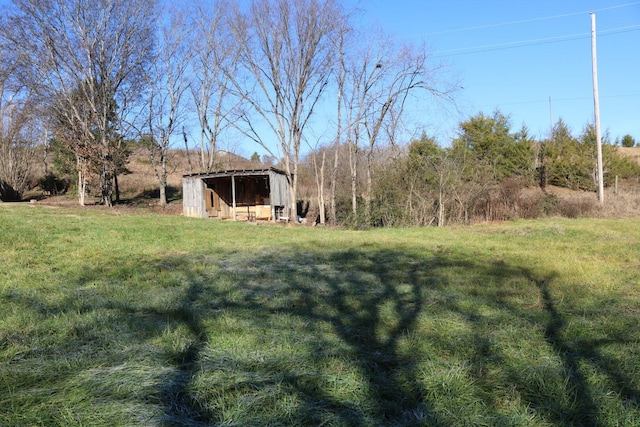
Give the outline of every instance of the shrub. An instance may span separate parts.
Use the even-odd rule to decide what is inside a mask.
[[[0,180],[0,201],[21,201],[21,194],[17,191],[10,185],[4,181]]]
[[[583,197],[579,198],[573,199],[563,199],[559,204],[558,209],[561,216],[568,218],[576,218],[587,215],[592,212],[595,206],[594,200]]]
[[[539,200],[540,210],[543,215],[548,216],[553,216],[559,214],[559,207],[562,201],[559,197],[553,194],[549,193],[545,193]]]
[[[38,186],[43,192],[51,195],[55,195],[62,194],[66,193],[69,188],[69,181],[65,179],[58,178],[55,174],[49,173],[44,176],[38,181]]]

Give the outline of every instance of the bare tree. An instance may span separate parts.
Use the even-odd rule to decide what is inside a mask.
[[[89,149],[92,158],[99,170],[102,204],[112,206],[114,168],[112,138],[117,132],[117,114],[123,113],[119,107],[135,101],[142,88],[142,72],[149,64],[154,47],[154,26],[157,16],[157,2],[153,0],[13,0],[14,7],[9,13],[3,29],[15,57],[20,59],[24,77],[29,78],[29,86],[50,102],[58,113],[62,113],[69,126],[80,126],[77,135],[87,140],[82,144]],[[77,108],[78,98],[83,108],[89,108],[89,115]]]
[[[362,132],[362,123],[365,119],[365,115],[368,108],[367,105],[372,99],[369,94],[375,82],[381,77],[378,59],[373,44],[366,44],[356,49],[352,50],[346,60],[341,56],[341,63],[345,70],[343,78],[346,78],[346,84],[341,83],[341,95],[347,111],[347,121],[346,130],[348,137],[347,144],[351,183],[351,202],[353,215],[357,214],[357,193],[359,150]]]
[[[193,55],[193,70],[190,87],[196,110],[200,127],[200,170],[208,172],[214,169],[215,159],[219,137],[230,124],[230,116],[238,106],[239,98],[231,96],[230,82],[228,76],[236,76],[239,49],[228,26],[231,7],[227,1],[217,1],[212,5],[205,1],[195,3],[191,12],[193,35],[192,43]]]
[[[85,205],[87,189],[90,173],[94,165],[95,155],[97,150],[95,136],[90,125],[95,120],[94,113],[81,94],[81,90],[77,89],[70,94],[67,101],[53,102],[49,109],[52,121],[54,137],[61,142],[63,147],[71,152],[75,158],[77,178],[77,185],[78,201],[81,206]],[[69,110],[64,107],[73,104],[73,108]]]
[[[330,189],[330,209],[331,223],[336,226],[337,218],[336,200],[337,194],[337,185],[338,171],[340,155],[340,149],[343,139],[343,117],[342,113],[343,103],[343,94],[345,87],[347,76],[347,72],[345,64],[345,49],[349,39],[350,31],[345,21],[343,27],[339,28],[336,43],[336,49],[338,53],[338,60],[334,70],[337,88],[336,135],[334,142],[333,162],[331,170]]]
[[[233,78],[234,87],[251,110],[241,116],[245,123],[245,134],[273,155],[272,136],[276,138],[283,157],[284,168],[289,180],[290,206],[290,216],[295,218],[297,214],[297,174],[301,144],[305,130],[311,121],[316,107],[324,92],[329,80],[334,52],[333,38],[344,16],[337,0],[253,0],[246,13],[236,10],[232,26],[240,51],[240,66],[244,72]],[[262,132],[265,125],[268,129],[268,135]],[[244,83],[251,80],[251,86]]]
[[[154,62],[148,73],[149,83],[148,116],[147,128],[149,131],[147,143],[154,173],[158,181],[160,193],[159,203],[162,208],[167,205],[167,195],[168,157],[173,136],[179,132],[186,113],[186,104],[183,97],[188,89],[188,73],[192,56],[189,34],[189,25],[183,13],[176,8],[172,8],[169,14],[169,22],[161,28],[159,46]]]
[[[422,93],[448,98],[451,90],[446,88],[440,89],[436,79],[437,68],[431,68],[428,63],[428,57],[424,48],[411,45],[399,45],[387,34],[380,30],[371,30],[366,33],[374,35],[359,34],[358,38],[360,42],[358,47],[349,51],[344,60],[346,84],[341,85],[340,93],[348,114],[346,126],[348,135],[349,157],[351,174],[352,206],[353,214],[357,213],[358,166],[357,162],[361,160],[360,151],[363,150],[366,176],[363,197],[365,204],[365,216],[369,215],[373,192],[373,168],[376,149],[383,141],[389,144],[394,144],[403,122],[406,103],[410,96]]]
[[[428,83],[428,75],[430,71],[427,66],[427,56],[423,50],[418,50],[411,46],[405,46],[397,50],[392,44],[390,48],[379,51],[376,63],[367,64],[373,69],[368,73],[369,79],[365,81],[366,100],[364,105],[365,111],[364,120],[361,122],[365,129],[368,142],[366,152],[367,166],[366,171],[365,212],[369,214],[372,197],[372,170],[374,151],[385,130],[388,137],[388,142],[393,143],[404,109],[407,98],[411,92],[418,90],[435,91]]]
[[[3,55],[0,61],[0,199],[20,199],[33,180],[33,167],[36,160],[35,156],[37,141],[35,130],[37,112],[33,97],[33,93],[21,85],[15,79],[16,66],[7,56]]]

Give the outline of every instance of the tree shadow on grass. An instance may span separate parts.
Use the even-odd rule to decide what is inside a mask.
[[[159,403],[162,413],[156,424],[186,426],[229,424],[260,425],[413,425],[444,426],[465,424],[474,415],[487,424],[526,425],[505,415],[503,396],[495,392],[499,387],[520,396],[522,412],[529,411],[536,421],[575,426],[604,423],[584,366],[589,365],[609,378],[612,392],[637,410],[640,395],[631,376],[619,367],[615,359],[600,352],[600,346],[613,342],[630,346],[635,338],[622,330],[606,340],[591,339],[569,342],[565,331],[569,322],[552,295],[553,274],[542,277],[523,267],[474,259],[474,254],[428,253],[420,254],[372,247],[330,250],[321,248],[272,251],[250,256],[245,251],[210,254],[168,255],[160,260],[123,260],[121,265],[97,266],[70,280],[78,290],[70,289],[68,297],[53,303],[35,294],[3,295],[3,303],[19,305],[45,318],[67,313],[109,312],[115,330],[122,331],[116,346],[157,345],[158,339],[171,330],[184,328],[189,336],[185,343],[151,356],[165,372],[149,400]],[[496,330],[511,328],[510,321],[524,332],[541,330],[540,336],[521,337],[522,341],[536,339],[561,361],[556,370],[562,377],[553,380],[567,386],[544,393],[530,383],[530,377],[509,361],[507,351],[493,335]],[[480,409],[455,408],[449,401],[460,398],[458,389],[430,388],[425,363],[431,359],[465,360],[465,393],[470,393]],[[426,320],[430,318],[462,320],[462,336],[436,334]],[[143,293],[133,298],[126,279],[118,274],[119,269],[135,272],[135,283],[150,282],[148,300]],[[83,346],[94,352],[109,347],[108,336],[98,337]],[[119,277],[121,293],[112,292],[104,276]],[[88,284],[103,283],[103,293],[84,294]],[[81,345],[84,338],[73,337],[65,346]],[[87,322],[84,337],[100,325]],[[117,362],[106,358],[92,363],[105,364]],[[350,383],[340,376],[355,378]]]
[[[556,274],[536,275],[531,270],[516,266],[507,265],[501,262],[495,262],[486,271],[478,270],[480,276],[500,279],[494,290],[487,293],[483,303],[515,319],[519,319],[532,325],[543,327],[543,337],[548,349],[549,359],[556,357],[560,363],[553,367],[554,361],[544,368],[547,376],[532,376],[503,364],[509,382],[520,394],[529,407],[543,419],[562,426],[590,426],[627,423],[609,419],[603,396],[619,396],[619,404],[613,412],[626,408],[636,412],[636,421],[638,416],[640,393],[636,385],[637,381],[618,366],[621,361],[605,354],[601,349],[609,345],[624,345],[632,348],[637,339],[632,331],[618,325],[618,330],[604,338],[591,336],[592,330],[580,336],[570,330],[574,312],[563,313],[552,292]],[[509,294],[514,292],[513,286],[500,286],[517,277],[525,280],[538,291],[540,309],[523,310],[521,305],[512,303]],[[493,350],[486,337],[486,331],[478,331],[476,340],[482,344],[477,345],[475,362],[481,372],[487,359],[493,359],[497,365],[505,361],[503,355]],[[460,311],[475,325],[488,324],[478,313],[466,308]],[[598,384],[593,376],[593,371],[606,378],[605,382]],[[592,307],[582,307],[582,315],[586,316]],[[554,389],[546,383],[555,383],[562,386]],[[576,298],[567,305],[580,304]],[[564,295],[563,299],[573,300],[571,296]],[[599,388],[599,394],[593,394]],[[602,387],[608,388],[603,393]]]
[[[530,270],[501,263],[487,263],[464,256],[444,255],[423,256],[388,250],[375,250],[363,248],[322,254],[299,251],[296,255],[279,253],[234,261],[231,255],[220,263],[221,270],[233,276],[245,294],[241,300],[225,301],[224,305],[231,310],[238,309],[258,313],[283,313],[307,321],[307,333],[315,335],[316,344],[309,346],[309,353],[319,359],[332,357],[331,351],[323,351],[323,346],[337,346],[316,332],[316,325],[329,325],[340,341],[340,349],[362,374],[370,405],[342,400],[329,395],[319,383],[311,384],[291,380],[290,385],[305,402],[305,407],[321,409],[332,414],[329,418],[305,419],[319,424],[327,421],[355,425],[453,425],[463,422],[463,418],[450,415],[440,402],[433,401],[434,391],[426,388],[418,379],[422,374],[420,366],[431,354],[410,354],[400,348],[400,342],[412,335],[426,335],[419,321],[427,306],[443,305],[435,314],[451,314],[464,318],[474,337],[465,344],[472,348],[470,358],[473,388],[485,407],[478,419],[492,419],[492,423],[514,425],[513,418],[504,414],[504,401],[495,400],[495,386],[515,391],[523,402],[523,420],[530,415],[562,425],[595,425],[601,417],[588,380],[579,361],[587,362],[600,369],[613,380],[616,392],[621,392],[627,401],[637,401],[638,393],[633,387],[633,381],[614,368],[614,360],[609,360],[598,351],[599,342],[586,339],[579,349],[568,342],[561,330],[566,323],[550,294],[548,282],[553,274],[541,280]],[[486,309],[493,310],[502,317],[526,324],[522,331],[544,329],[542,345],[546,342],[549,354],[557,354],[561,364],[548,372],[561,372],[557,382],[566,386],[548,391],[536,390],[528,375],[517,370],[517,366],[500,365],[507,359],[499,345],[494,346],[491,327],[503,328],[512,326],[501,320],[495,324],[482,312]],[[493,384],[484,373],[489,369],[503,370],[506,384]],[[466,352],[454,343],[434,341],[435,345],[454,355]],[[513,303],[512,296],[534,299],[529,304]],[[465,288],[449,283],[458,280],[475,283]],[[621,344],[630,344],[632,339],[621,337]],[[283,378],[299,378],[293,371]],[[461,271],[459,279],[450,272]]]
[[[623,402],[629,403],[637,408],[640,401],[640,392],[634,388],[632,379],[623,374],[616,366],[617,362],[606,356],[599,350],[601,346],[617,343],[629,344],[629,340],[623,337],[624,333],[617,337],[608,337],[604,339],[579,339],[577,343],[573,343],[565,337],[564,331],[567,327],[567,321],[559,310],[551,292],[550,280],[533,280],[540,290],[541,300],[549,318],[545,332],[545,337],[547,342],[561,358],[569,385],[570,394],[569,398],[575,404],[555,416],[557,422],[571,426],[595,426],[604,424],[599,409],[591,390],[592,386],[586,376],[583,364],[600,371],[608,377],[611,382],[614,393],[618,394]]]
[[[196,281],[191,281],[188,289],[178,309],[171,313],[153,310],[153,314],[164,318],[171,323],[176,323],[185,325],[192,336],[191,342],[182,349],[171,355],[170,359],[174,366],[174,373],[163,383],[161,391],[161,400],[165,409],[164,411],[163,424],[175,426],[196,426],[209,424],[211,420],[209,412],[193,398],[189,389],[194,376],[198,371],[198,361],[200,354],[206,345],[206,332],[202,325],[201,321],[193,310],[193,305],[200,297],[202,293],[202,286]]]

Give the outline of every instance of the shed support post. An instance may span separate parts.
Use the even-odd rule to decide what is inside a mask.
[[[233,220],[236,221],[236,189],[235,176],[233,175],[231,176],[232,190],[232,210]]]

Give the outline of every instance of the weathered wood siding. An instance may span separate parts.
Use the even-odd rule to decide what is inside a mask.
[[[281,171],[272,168],[258,170],[235,170],[193,175],[185,175],[182,180],[183,186],[183,215],[188,217],[207,218],[212,217],[225,218],[234,217],[231,211],[232,201],[235,198],[245,214],[258,213],[257,206],[264,204],[271,212],[265,216],[260,210],[261,217],[269,217],[276,218],[275,211],[276,206],[281,213],[283,208],[290,207],[289,187],[287,176]],[[239,180],[242,185],[239,194],[234,195],[231,189],[233,180]],[[268,176],[268,202],[266,188],[258,187],[258,183]],[[206,197],[212,198],[212,194],[218,205],[214,207],[211,201]]]
[[[199,177],[183,177],[183,215],[188,217],[207,218],[208,216],[206,209],[205,198],[205,185],[203,180]]]
[[[269,173],[270,184],[270,188],[271,206],[289,206],[289,187],[286,175],[281,174],[271,170]]]

